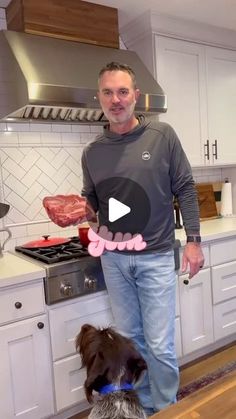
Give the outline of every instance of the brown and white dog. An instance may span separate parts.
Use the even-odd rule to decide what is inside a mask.
[[[133,388],[133,384],[139,380],[143,372],[147,367],[146,362],[137,351],[132,341],[116,332],[110,327],[102,329],[96,328],[90,324],[85,324],[76,338],[76,350],[81,356],[82,367],[86,367],[87,377],[84,386],[87,399],[91,404],[93,401],[93,391],[98,392],[100,395],[89,415],[89,419],[146,419],[147,417]]]

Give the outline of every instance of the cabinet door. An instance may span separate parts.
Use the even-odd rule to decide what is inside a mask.
[[[75,354],[75,338],[84,323],[87,323],[102,327],[111,326],[115,323],[114,322],[110,306],[110,301],[108,295],[103,293],[100,296],[98,292],[90,296],[81,297],[75,300],[70,300],[70,302],[64,305],[60,304],[57,308],[50,308],[49,315],[50,319],[53,361],[70,355]]]
[[[86,377],[86,373],[85,368],[81,368],[81,360],[79,354],[69,357],[65,358],[54,363],[54,371],[55,385],[56,401],[57,411],[70,407],[74,404],[87,401],[84,390],[84,384]]]
[[[185,355],[203,347],[213,342],[213,324],[212,303],[211,286],[210,269],[204,269],[190,280],[188,285],[185,285],[183,281],[188,278],[188,275],[183,275],[179,277],[180,302],[181,320],[182,338],[183,354]]]
[[[236,51],[232,51],[219,48],[210,47],[206,47],[207,67],[207,81],[208,103],[208,125],[211,148],[213,143],[217,140],[217,158],[213,157],[214,164],[236,164],[236,126],[235,122],[236,108]],[[214,147],[211,151],[215,152]]]
[[[46,315],[18,322],[0,328],[0,351],[1,355],[0,362],[0,406],[1,418],[8,419],[18,418],[27,419],[37,419],[52,416],[54,411],[53,407],[51,363],[50,357],[48,325]]]
[[[209,162],[204,156],[204,144],[208,140],[207,127],[207,108],[205,66],[205,58],[204,47],[190,42],[159,36],[155,36],[156,65],[156,78],[164,90],[167,95],[167,103],[168,109],[166,114],[160,114],[160,120],[165,121],[171,124],[175,130],[189,159],[192,166],[202,165]]]

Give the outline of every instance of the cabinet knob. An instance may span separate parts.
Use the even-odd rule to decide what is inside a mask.
[[[184,279],[183,281],[184,285],[188,285],[189,284],[189,280],[188,279]]]
[[[84,281],[84,287],[87,289],[92,290],[96,290],[97,288],[97,280],[94,278],[90,278],[86,277]]]
[[[15,305],[16,309],[20,309],[22,307],[22,303],[18,301],[15,303]]]
[[[72,296],[73,294],[73,288],[71,284],[67,283],[68,284],[61,284],[60,291],[60,293],[64,296]]]
[[[39,329],[43,329],[44,327],[44,323],[42,322],[38,322],[37,326],[38,326]]]

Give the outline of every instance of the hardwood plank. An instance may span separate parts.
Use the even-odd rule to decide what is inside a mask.
[[[227,414],[233,411],[235,418],[236,406],[236,398],[230,395],[236,392],[236,373],[235,371],[209,385],[187,397],[174,405],[171,406],[152,416],[151,419],[182,419],[194,417],[200,417],[209,419],[208,413],[209,413],[214,409],[214,419],[221,418],[227,419],[229,416],[219,416],[214,406],[218,405],[218,402],[224,404]],[[208,406],[210,407],[208,412]],[[206,413],[200,413],[204,411]]]

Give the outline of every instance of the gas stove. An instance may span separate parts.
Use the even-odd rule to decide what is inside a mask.
[[[15,249],[18,255],[29,260],[33,261],[43,267],[46,273],[44,280],[45,298],[46,304],[51,305],[69,299],[96,292],[101,291],[106,289],[100,258],[93,257],[89,254],[87,249],[80,244],[78,237],[72,237],[70,242],[44,248],[26,248],[22,246],[16,246]]]

